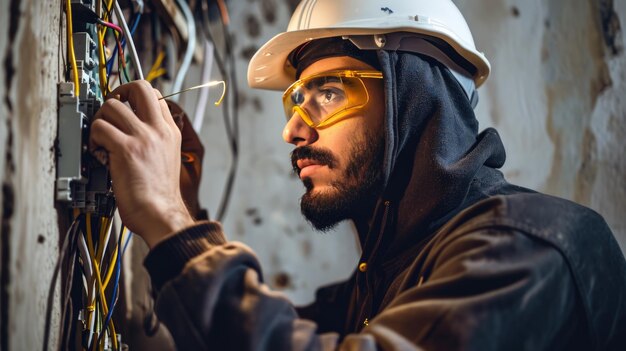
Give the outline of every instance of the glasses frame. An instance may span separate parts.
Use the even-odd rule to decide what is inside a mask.
[[[313,122],[306,110],[299,105],[294,105],[290,115],[286,115],[289,122],[296,112],[300,117],[309,127],[317,129],[327,127],[344,119],[350,117],[352,113],[361,109],[369,103],[369,93],[367,87],[361,79],[383,79],[382,72],[374,70],[334,70],[320,73],[298,80],[291,84],[285,91],[282,96],[283,106],[286,106],[285,102],[287,98],[291,99],[291,93],[298,87],[304,85],[303,82],[322,77],[329,76],[337,76],[341,78],[357,78],[364,88],[366,95],[366,100],[362,104],[338,110],[327,116],[317,124]]]

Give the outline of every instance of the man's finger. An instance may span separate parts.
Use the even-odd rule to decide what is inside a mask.
[[[114,152],[121,148],[123,148],[129,136],[125,134],[106,120],[102,119],[97,119],[91,123],[89,146],[90,151],[95,151],[99,146],[110,152]]]
[[[144,80],[138,80],[119,86],[110,93],[113,96],[119,96],[119,100],[123,102],[127,101],[140,119],[145,122],[151,124],[160,123],[162,119],[160,105],[153,88],[150,83]]]
[[[125,133],[131,135],[136,133],[140,127],[140,123],[141,123],[133,111],[124,103],[116,99],[108,99],[97,112],[94,117],[94,119],[103,119],[110,123]]]
[[[165,99],[160,99],[162,100],[158,100],[162,113],[163,117],[166,122],[170,127],[171,128],[175,128],[177,127],[172,114]],[[155,95],[156,95],[158,99],[162,97],[162,94],[156,89],[154,89]]]

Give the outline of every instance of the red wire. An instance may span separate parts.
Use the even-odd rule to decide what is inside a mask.
[[[217,0],[218,7],[220,12],[220,14],[225,25],[228,26],[229,24],[229,16],[227,8],[223,0]]]
[[[101,20],[100,18],[98,21],[98,23],[99,23],[118,32],[121,36],[123,33],[123,32],[122,28],[115,24]]]

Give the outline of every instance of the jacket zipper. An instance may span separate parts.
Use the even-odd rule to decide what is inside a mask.
[[[377,236],[376,242],[371,253],[366,260],[362,261],[359,266],[365,264],[366,270],[362,272],[365,276],[366,293],[364,297],[364,303],[363,303],[359,313],[359,318],[360,322],[356,325],[359,330],[368,325],[371,317],[372,299],[374,295],[373,291],[373,287],[370,281],[371,274],[373,274],[369,267],[374,268],[372,264],[383,238],[387,224],[390,205],[390,201],[384,201],[384,208],[381,222],[381,226]]]

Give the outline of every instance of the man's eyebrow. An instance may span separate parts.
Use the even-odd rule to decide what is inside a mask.
[[[305,87],[308,91],[309,90],[315,87],[316,88],[326,83],[333,82],[342,82],[341,78],[336,76],[330,75],[328,76],[323,76],[313,79],[306,84]]]

